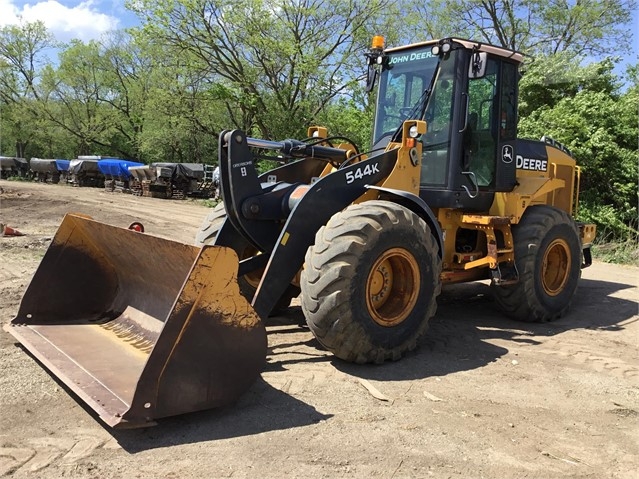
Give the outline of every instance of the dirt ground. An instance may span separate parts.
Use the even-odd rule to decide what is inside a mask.
[[[96,416],[40,366],[8,333],[0,330],[0,476],[50,478],[71,477],[94,478],[427,478],[639,478],[639,354],[638,289],[639,269],[594,262],[584,273],[570,314],[558,322],[537,325],[519,324],[501,316],[491,300],[486,283],[475,283],[444,288],[436,317],[420,347],[399,362],[378,366],[358,366],[338,361],[322,349],[305,326],[300,308],[293,304],[286,317],[270,319],[268,364],[260,379],[234,406],[162,420],[158,426],[141,430],[114,431],[104,427]],[[87,213],[102,222],[124,226],[139,219],[148,233],[191,243],[208,209],[201,202],[140,198],[101,190],[0,180],[0,221],[26,234],[21,237],[0,237],[0,323],[8,323],[15,315],[22,295],[65,212]]]

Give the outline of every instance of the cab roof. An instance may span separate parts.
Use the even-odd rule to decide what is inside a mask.
[[[518,63],[522,63],[525,55],[517,51],[480,42],[452,37],[447,38],[430,40],[402,46],[389,48],[383,50],[387,53],[391,53],[405,50],[409,50],[417,47],[432,46],[448,42],[449,43],[455,43],[460,45],[464,48],[471,49],[510,59]]]

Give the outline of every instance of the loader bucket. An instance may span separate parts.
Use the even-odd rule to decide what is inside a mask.
[[[263,324],[249,303],[240,293],[237,281],[238,257],[232,249],[216,246],[200,248],[103,224],[80,216],[66,215],[24,295],[17,316],[4,328],[19,340],[37,359],[93,409],[109,426],[121,428],[153,425],[155,419],[229,404],[247,390],[263,369],[266,355],[266,332]]]

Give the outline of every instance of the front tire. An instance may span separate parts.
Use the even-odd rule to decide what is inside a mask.
[[[512,319],[527,322],[544,322],[557,319],[564,315],[568,309],[577,287],[581,272],[581,247],[579,234],[576,224],[566,212],[550,206],[538,205],[528,209],[518,225],[513,226],[513,234],[516,266],[519,273],[519,282],[513,285],[503,286],[492,286],[495,299],[501,310]]]
[[[400,205],[385,201],[369,201],[362,204],[350,206],[343,211],[334,215],[316,234],[315,244],[308,249],[301,278],[301,304],[308,325],[320,343],[336,356],[347,361],[359,363],[381,363],[387,360],[397,360],[406,352],[414,349],[436,310],[436,298],[441,290],[440,278],[441,266],[437,243],[426,223],[416,214]]]

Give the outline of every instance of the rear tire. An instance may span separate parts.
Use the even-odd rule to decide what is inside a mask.
[[[340,359],[358,363],[381,363],[387,360],[397,360],[406,352],[414,349],[436,310],[436,298],[441,290],[440,278],[441,262],[436,241],[426,223],[416,214],[400,205],[385,201],[369,201],[362,204],[350,206],[343,211],[334,215],[316,234],[315,244],[308,249],[301,278],[301,304],[308,325],[320,343]]]
[[[195,243],[198,246],[213,245],[221,228],[227,217],[226,211],[223,203],[218,203],[207,216],[199,230],[196,234]],[[251,302],[254,296],[262,275],[262,271],[256,271],[237,279],[241,292],[246,299]],[[289,307],[292,300],[300,294],[300,288],[292,284],[287,287],[270,314],[275,315],[281,314]],[[250,243],[242,238],[240,238],[234,248],[238,254],[240,260],[254,255],[256,250]]]
[[[519,275],[519,283],[507,286],[492,286],[494,297],[501,310],[512,319],[527,322],[544,322],[557,319],[564,315],[568,309],[577,287],[581,272],[581,245],[577,226],[571,217],[565,212],[556,208],[544,205],[536,205],[526,211],[519,224],[512,227],[515,253],[515,261]]]

